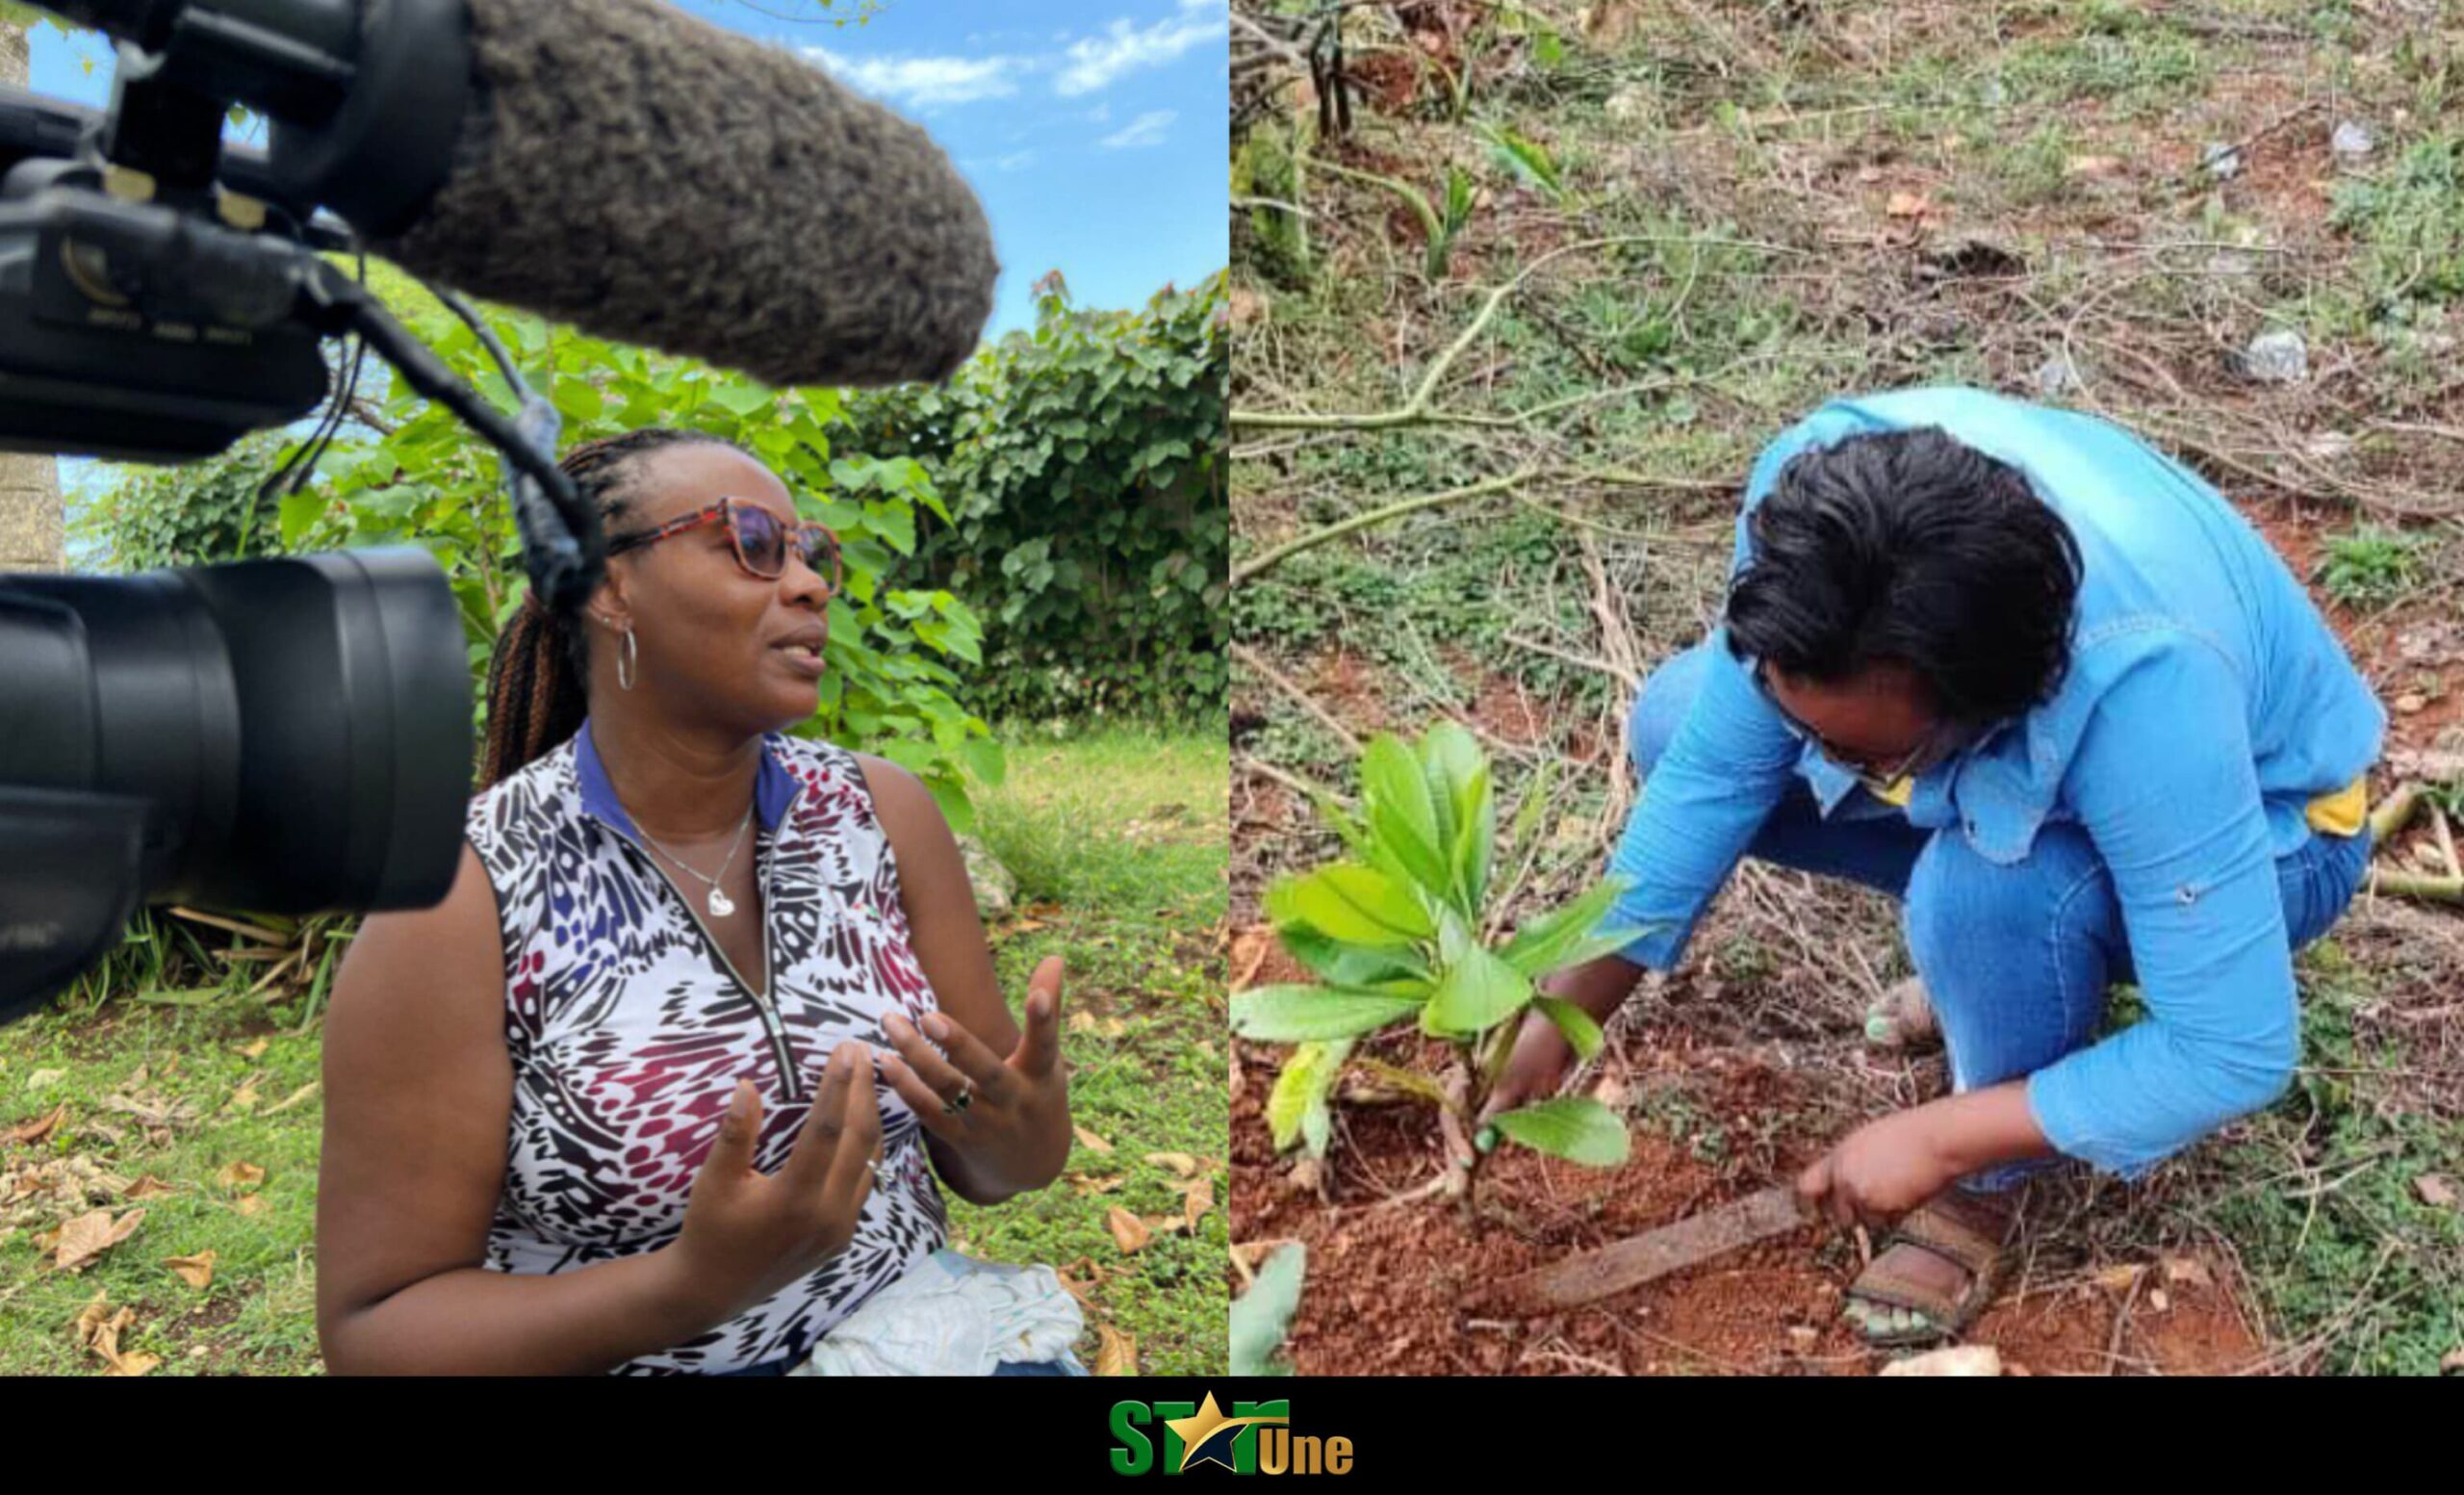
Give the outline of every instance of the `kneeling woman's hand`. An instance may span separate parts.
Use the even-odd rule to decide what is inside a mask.
[[[755,1143],[760,1132],[761,1101],[751,1082],[739,1081],[716,1141],[694,1179],[679,1239],[667,1250],[680,1289],[704,1307],[711,1322],[723,1322],[812,1272],[849,1246],[871,1185],[882,1136],[877,1090],[866,1045],[853,1042],[839,1044],[829,1056],[818,1091],[789,1157],[775,1174],[765,1175],[755,1167]]]
[[[1065,1162],[1069,1147],[1066,1070],[1060,1062],[1060,997],[1064,963],[1058,955],[1041,961],[1030,979],[1022,1034],[1006,1060],[943,1012],[926,1016],[921,1033],[901,1015],[892,1014],[884,1025],[901,1059],[883,1059],[883,1072],[916,1114],[924,1127],[955,1153],[975,1184],[1004,1196],[1047,1185]]]

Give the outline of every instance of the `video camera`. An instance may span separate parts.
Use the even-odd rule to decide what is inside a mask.
[[[320,255],[401,227],[445,180],[472,85],[468,19],[460,0],[47,0],[46,8],[117,40],[111,104],[99,113],[0,89],[0,449],[173,463],[221,451],[245,433],[301,420],[330,393],[324,340],[356,336],[504,454],[533,588],[550,606],[574,606],[595,587],[603,562],[599,523],[554,466],[554,414],[533,397],[518,421],[490,406],[397,322],[361,284]],[[473,764],[471,688],[461,621],[441,567],[424,549],[406,548],[182,568],[121,579],[0,576],[0,1022],[28,1011],[103,958],[141,901],[177,901],[280,914],[425,907],[451,886]],[[270,119],[268,151],[227,146],[221,127],[235,103]]]

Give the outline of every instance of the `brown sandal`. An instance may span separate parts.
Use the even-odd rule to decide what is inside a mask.
[[[1953,1185],[1904,1216],[1847,1292],[1850,1300],[1916,1312],[1926,1321],[1912,1327],[1875,1334],[1859,1329],[1867,1343],[1880,1349],[1927,1342],[1964,1332],[1998,1290],[2003,1250],[2015,1235],[2021,1212],[2015,1199],[2008,1204],[1989,1203]],[[1960,1267],[1968,1276],[1965,1288],[1953,1297],[1885,1263],[1890,1247],[1903,1245],[1918,1248]]]

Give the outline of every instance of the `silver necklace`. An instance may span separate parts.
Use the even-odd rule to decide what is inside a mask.
[[[706,876],[684,863],[635,822],[645,840],[664,854],[675,864],[710,886],[706,905],[708,910],[714,916],[728,916],[734,912],[735,905],[718,887],[741,843],[752,817],[752,809],[750,805],[716,876]]]

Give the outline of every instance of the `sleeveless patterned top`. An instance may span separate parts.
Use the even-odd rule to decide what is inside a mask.
[[[889,1048],[882,1018],[895,1005],[914,1021],[938,1005],[910,944],[895,861],[854,755],[834,745],[770,733],[757,776],[755,850],[770,991],[752,992],[658,863],[614,794],[585,723],[574,738],[471,799],[466,831],[496,890],[506,962],[505,1035],[514,1073],[505,1177],[486,1246],[488,1269],[548,1275],[652,1250],[673,1241],[736,1078],[751,1078],[764,1101],[756,1166],[772,1173],[791,1152],[830,1051],[844,1037]],[[719,1373],[807,1352],[815,1340],[946,1240],[947,1215],[914,1113],[885,1084],[881,1093],[884,1179],[867,1197],[850,1249],[812,1274],[706,1334],[622,1365],[617,1374]]]

